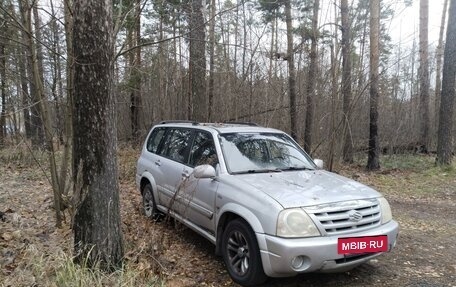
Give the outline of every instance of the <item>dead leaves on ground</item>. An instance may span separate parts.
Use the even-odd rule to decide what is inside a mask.
[[[383,274],[392,275],[387,272],[393,265],[399,283],[407,283],[408,278],[425,278],[430,282],[449,282],[451,274],[456,273],[453,257],[449,258],[453,244],[450,238],[455,236],[455,193],[456,179],[441,175],[424,176],[408,171],[393,169],[377,173],[366,173],[362,169],[350,168],[341,173],[380,190],[390,200],[395,218],[400,222],[401,228],[397,249],[375,260],[376,269],[381,270],[379,277],[374,279],[382,282]],[[52,277],[60,263],[52,261],[52,254],[64,253],[71,257],[72,243],[72,232],[67,223],[62,230],[56,230],[52,202],[52,192],[46,180],[40,172],[31,168],[0,166],[0,263],[1,267],[0,282],[14,286],[30,286],[41,283],[40,277]],[[214,246],[201,237],[177,224],[172,221],[155,222],[146,218],[142,212],[140,195],[134,184],[134,172],[137,152],[127,151],[120,155],[120,190],[122,225],[125,245],[125,260],[142,278],[149,278],[152,273],[166,280],[166,286],[234,286],[225,269],[222,260],[214,255]],[[29,262],[45,260],[52,263],[37,270]],[[415,188],[437,188],[436,193],[412,192]]]

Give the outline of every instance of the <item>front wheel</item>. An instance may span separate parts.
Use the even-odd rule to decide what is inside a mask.
[[[244,286],[251,286],[258,285],[265,282],[267,278],[263,270],[258,244],[254,233],[250,227],[244,220],[237,219],[228,223],[227,227],[223,233],[222,242],[222,253],[225,264],[231,277],[235,282]]]
[[[146,184],[143,189],[142,195],[143,201],[143,207],[144,213],[148,218],[156,220],[160,218],[160,213],[157,209],[155,201],[153,196],[153,192],[152,188],[150,184]]]

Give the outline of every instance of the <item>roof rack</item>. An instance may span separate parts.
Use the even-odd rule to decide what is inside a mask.
[[[260,126],[257,123],[251,122],[234,121],[233,121],[226,121],[222,123],[227,124],[234,124],[239,125],[256,126]]]
[[[168,124],[179,123],[183,123],[195,125],[199,125],[200,123],[196,121],[184,120],[164,120],[166,121],[162,121],[158,124]]]

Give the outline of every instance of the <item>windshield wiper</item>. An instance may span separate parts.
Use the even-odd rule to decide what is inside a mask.
[[[235,174],[243,174],[260,173],[265,173],[278,172],[282,172],[282,169],[277,168],[275,169],[257,169],[259,170],[252,169],[244,171],[234,172],[232,173]]]
[[[314,169],[306,167],[296,167],[290,166],[292,167],[286,167],[281,169],[281,170],[286,171],[304,170],[314,170]]]

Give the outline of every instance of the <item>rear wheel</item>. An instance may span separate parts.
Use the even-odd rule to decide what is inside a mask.
[[[228,271],[231,277],[235,282],[245,286],[251,286],[258,285],[265,282],[267,278],[263,270],[258,244],[254,232],[246,222],[240,219],[236,219],[228,223],[227,227],[223,233],[222,242],[222,255]]]
[[[152,188],[150,184],[146,184],[143,189],[142,195],[143,201],[143,207],[144,213],[148,218],[156,220],[160,217],[160,213],[157,209],[154,197],[153,196],[153,192]]]

